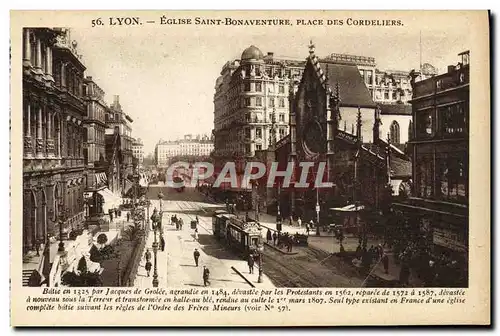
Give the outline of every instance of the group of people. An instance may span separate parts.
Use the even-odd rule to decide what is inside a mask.
[[[294,236],[291,235],[287,232],[283,233],[275,231],[272,234],[270,229],[268,229],[266,235],[266,240],[268,244],[272,244],[271,243],[281,249],[282,248],[286,248],[287,252],[292,252],[293,247],[294,243]]]
[[[110,218],[110,222],[113,222],[113,219],[119,217],[121,217],[121,210],[116,208],[113,208],[108,210],[108,214]]]
[[[145,261],[146,259],[145,267],[147,274],[148,278],[150,276],[151,266],[152,268],[151,257],[152,255],[149,248],[147,248],[145,254]],[[161,234],[159,238],[159,248],[161,252],[165,251],[165,241],[163,235]]]
[[[378,244],[377,246],[372,245],[368,250],[367,245],[364,241],[363,246],[359,244],[356,250],[356,258],[361,261],[361,265],[365,273],[369,273],[372,265],[381,262],[383,263],[385,273],[388,274],[389,268],[389,261],[388,257],[383,248],[382,244]]]
[[[175,223],[176,229],[177,230],[182,230],[183,224],[183,220],[182,218],[178,218],[176,214],[175,214],[171,216],[171,225],[174,225]]]

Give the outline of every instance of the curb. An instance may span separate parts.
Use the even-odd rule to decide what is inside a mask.
[[[266,242],[264,242],[265,245],[272,248],[273,249],[283,254],[288,255],[296,255],[299,253],[297,252],[289,252],[283,251],[275,246]]]

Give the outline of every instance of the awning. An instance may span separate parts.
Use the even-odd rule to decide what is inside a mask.
[[[354,212],[362,210],[365,208],[363,205],[360,205],[356,206],[355,204],[351,204],[344,207],[332,208],[330,208],[330,210],[344,212]]]
[[[102,204],[103,210],[104,212],[108,212],[109,209],[118,208],[118,207],[121,203],[121,198],[113,193],[112,191],[107,188],[104,189],[97,192],[103,197],[104,201],[103,206]]]
[[[390,182],[390,184],[392,188],[392,195],[394,196],[398,196],[399,194],[399,190],[400,186],[403,181],[399,179],[391,179]]]
[[[95,176],[95,183],[96,183],[95,187],[101,186],[103,185],[107,185],[108,181],[107,182],[107,177],[105,172],[100,172],[102,173],[96,173]]]

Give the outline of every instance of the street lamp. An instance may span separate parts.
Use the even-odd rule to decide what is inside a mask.
[[[162,212],[162,200],[164,197],[164,195],[161,191],[158,193],[158,197],[160,201],[160,212]]]
[[[159,283],[158,279],[157,264],[157,254],[158,250],[157,233],[156,231],[158,223],[157,221],[153,226],[154,234],[154,241],[152,245],[154,256],[154,266],[153,279],[152,281],[153,287],[158,287]]]
[[[316,235],[319,236],[320,236],[319,220],[320,216],[320,212],[319,197],[319,190],[320,189],[316,188],[316,208],[315,206],[316,214]]]
[[[263,279],[262,280],[263,270],[263,257],[264,245],[262,241],[263,240],[259,241],[259,245],[258,245],[257,249],[259,252],[259,266],[258,283],[262,283]]]

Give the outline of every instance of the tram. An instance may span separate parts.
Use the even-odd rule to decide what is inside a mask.
[[[262,231],[258,222],[254,221],[246,221],[224,211],[219,210],[214,213],[212,224],[213,233],[217,240],[222,242],[233,250],[242,254],[245,258],[250,253],[254,253],[255,248],[262,243]]]

